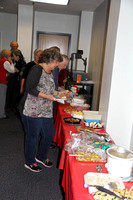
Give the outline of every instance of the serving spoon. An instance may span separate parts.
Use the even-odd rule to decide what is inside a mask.
[[[124,199],[123,195],[122,197],[121,197],[116,194],[113,192],[107,189],[102,186],[94,185],[95,186],[91,185],[92,186],[99,190],[99,191],[104,192],[108,194],[112,195],[120,199]],[[89,186],[90,186],[90,185],[89,184]]]

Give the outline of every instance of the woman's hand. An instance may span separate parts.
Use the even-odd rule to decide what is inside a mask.
[[[52,95],[47,95],[46,99],[50,100],[51,101],[55,101],[57,99]]]
[[[58,88],[59,91],[64,91],[65,89],[65,87],[63,86],[61,86],[59,87]]]
[[[13,63],[10,55],[9,57],[8,55],[7,60],[11,65]]]
[[[14,66],[14,71],[17,73],[20,71],[15,67]]]
[[[67,82],[67,78],[66,77],[63,81],[63,85],[64,84]]]
[[[68,91],[64,90],[60,91],[56,91],[55,89],[54,94],[55,96],[59,96],[60,98],[67,95]]]
[[[56,91],[55,89],[54,94],[56,96],[60,95],[59,94],[59,91]]]
[[[68,93],[68,91],[64,90],[60,91],[59,92],[59,96],[60,98],[67,95]]]

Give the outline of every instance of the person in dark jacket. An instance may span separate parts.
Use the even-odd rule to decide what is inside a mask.
[[[17,110],[16,109],[16,100],[18,99],[16,95],[15,89],[16,81],[16,77],[18,74],[19,73],[11,74],[13,73],[9,73],[7,81],[7,85],[6,100],[6,111],[7,113],[11,111],[15,112],[15,114]],[[13,40],[10,44],[11,50],[10,49],[11,53],[11,58],[14,65],[14,67],[17,63],[18,66],[16,67],[21,68],[21,62],[23,59],[23,55],[20,55],[23,53],[17,48],[19,47],[18,42],[14,41]],[[21,58],[19,62],[14,60],[13,54],[15,51],[17,55],[18,53],[19,58],[20,56]],[[22,72],[21,70],[20,75]],[[18,92],[17,93],[18,95]]]
[[[22,52],[20,50],[16,49],[13,53],[13,57],[16,64],[15,63],[15,67],[19,70],[19,72],[14,74],[13,81],[14,81],[13,84],[14,84],[13,87],[12,100],[11,104],[12,102],[12,108],[13,112],[17,113],[15,112],[17,112],[17,108],[21,98],[22,97],[20,93],[20,89],[21,79],[25,65],[26,63],[23,56]]]
[[[22,75],[21,82],[20,93],[23,94],[26,80],[29,72],[32,67],[37,64],[38,64],[40,57],[40,56],[42,52],[42,50],[40,49],[36,49],[34,52],[34,61],[32,61],[26,64]]]

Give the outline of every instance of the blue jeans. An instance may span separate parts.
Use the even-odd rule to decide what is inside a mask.
[[[23,122],[26,134],[25,149],[25,154],[26,164],[32,164],[36,162],[35,159],[36,156],[41,159],[43,160],[47,159],[47,156],[49,148],[54,136],[55,130],[54,132],[54,127],[53,118],[34,118],[26,116],[21,113],[22,122]],[[38,142],[40,136],[39,148],[38,146],[38,152],[37,150]]]

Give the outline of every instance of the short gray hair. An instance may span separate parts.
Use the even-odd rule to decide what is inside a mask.
[[[34,58],[38,52],[42,52],[44,50],[40,49],[35,49],[34,52]]]

